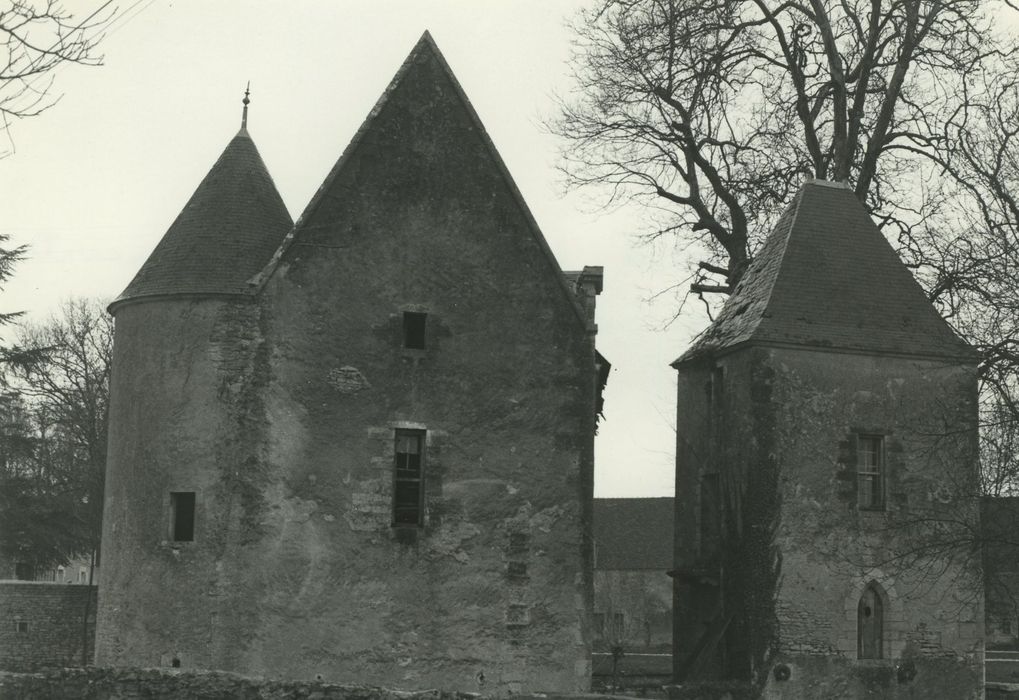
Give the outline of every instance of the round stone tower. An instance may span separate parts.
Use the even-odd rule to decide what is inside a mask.
[[[131,664],[184,666],[222,634],[213,634],[221,611],[208,603],[228,594],[231,574],[227,553],[245,535],[244,516],[255,441],[246,439],[259,417],[251,399],[260,361],[259,308],[247,282],[268,262],[293,223],[246,128],[247,96],[244,121],[237,132],[124,293],[109,306],[116,323],[104,524],[102,565],[105,578],[100,596],[96,649],[97,664],[121,665],[129,655]]]

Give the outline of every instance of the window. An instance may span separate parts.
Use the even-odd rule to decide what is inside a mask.
[[[701,556],[706,559],[712,559],[719,556],[721,545],[721,517],[719,483],[719,476],[715,473],[702,474],[700,486],[700,530]]]
[[[16,629],[17,633],[28,633],[28,622],[24,621],[16,621]]]
[[[173,492],[170,494],[171,500],[171,512],[170,533],[172,541],[183,542],[194,541],[195,519],[195,492]]]
[[[405,348],[422,350],[425,349],[425,342],[426,338],[425,333],[427,314],[419,312],[403,312],[403,344]]]
[[[425,432],[421,430],[397,430],[395,436],[394,490],[393,521],[395,525],[410,525],[419,526],[423,525],[424,504],[424,440]]]
[[[862,509],[880,510],[884,508],[884,460],[883,437],[875,435],[857,435],[857,483],[858,507]]]
[[[882,596],[875,583],[871,583],[865,588],[858,605],[858,659],[883,659],[883,601]]]
[[[612,638],[617,641],[624,638],[625,624],[624,613],[620,612],[614,612],[612,618]]]
[[[595,638],[600,639],[604,637],[605,627],[605,613],[593,613],[593,633]]]

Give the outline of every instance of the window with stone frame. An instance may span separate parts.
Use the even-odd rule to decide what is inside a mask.
[[[857,499],[858,507],[863,510],[883,510],[885,506],[886,461],[883,436],[872,434],[858,434],[856,438],[857,490]]]
[[[394,468],[393,524],[397,526],[422,526],[424,522],[424,506],[425,430],[398,429],[395,433]]]

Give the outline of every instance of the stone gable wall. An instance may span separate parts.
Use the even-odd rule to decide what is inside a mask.
[[[21,671],[53,666],[73,666],[81,663],[82,623],[87,596],[91,596],[87,637],[89,648],[85,656],[91,660],[95,631],[96,587],[30,582],[0,582],[0,670]]]

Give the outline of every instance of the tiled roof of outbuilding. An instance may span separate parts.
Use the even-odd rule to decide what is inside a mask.
[[[841,184],[812,180],[800,189],[714,322],[673,365],[681,363],[710,352],[718,352],[749,342],[771,345],[798,346],[857,352],[975,360],[975,351],[958,337],[932,306],[923,291],[868,214],[852,190]]]
[[[593,523],[595,546],[595,570],[667,570],[673,568],[673,497],[653,498],[594,498]]]
[[[124,303],[144,298],[177,295],[193,296],[242,294],[248,291],[247,281],[265,265],[292,226],[292,220],[248,132],[243,127],[230,142],[124,292],[110,305],[111,311]]]

